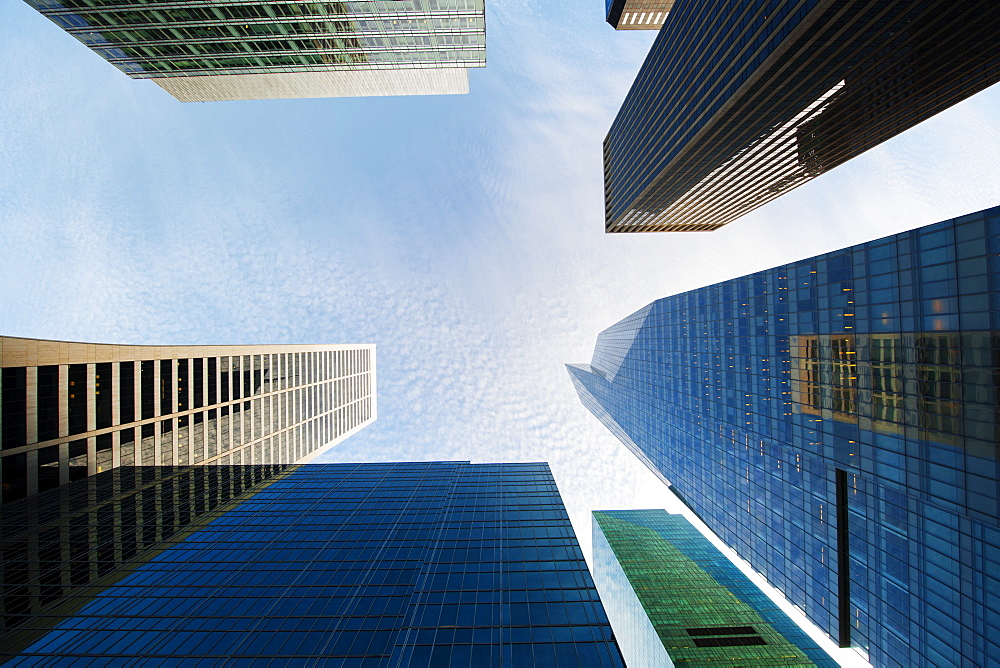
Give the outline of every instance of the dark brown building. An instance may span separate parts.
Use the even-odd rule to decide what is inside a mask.
[[[735,3],[712,0],[676,0],[604,142],[606,231],[618,232],[714,230],[1000,80],[1000,10],[987,0],[961,2],[898,0],[794,0]]]

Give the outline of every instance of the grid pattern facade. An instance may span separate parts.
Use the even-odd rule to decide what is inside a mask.
[[[280,474],[288,465],[245,466],[120,467],[0,507],[0,662],[36,641],[48,631],[92,600],[102,589],[148,562],[152,557],[224,513],[245,496]]]
[[[0,477],[4,503],[119,466],[211,464],[269,464],[307,461],[375,420],[375,345],[285,346],[130,346],[72,343],[0,337]]]
[[[239,662],[259,658],[292,663],[320,659],[342,666],[625,666],[547,464],[473,464],[458,462],[419,463],[306,465],[293,467],[262,482],[211,521],[167,546],[54,624],[54,628],[21,649],[8,665],[77,661],[194,660]]]
[[[465,94],[469,91],[467,71],[463,69],[432,69],[310,72],[289,74],[269,73],[235,76],[226,75],[159,78],[156,83],[181,102],[197,102],[241,100],[377,96]]]
[[[284,73],[280,80],[292,88],[317,78],[295,76],[302,73],[368,71],[373,87],[387,83],[380,70],[464,68],[485,66],[485,10],[483,0],[355,0],[328,2],[291,0],[283,2],[195,0],[131,2],[127,0],[28,0],[31,5],[132,78],[151,78],[173,94],[175,86],[161,78],[237,75],[260,81],[255,75]],[[273,82],[271,94],[261,89],[259,97],[280,97],[282,84]],[[343,95],[333,87],[321,96]]]
[[[650,639],[664,649],[672,661],[689,665],[748,666],[819,666],[834,668],[838,665],[828,656],[769,599],[682,516],[669,514],[662,510],[594,511],[595,578],[599,591],[610,601],[605,586],[613,578],[624,579],[624,585],[632,590],[631,601],[638,609],[632,614],[645,616],[656,634]],[[636,660],[649,649],[628,647],[620,632],[618,637],[624,654],[632,665],[655,666],[649,660]],[[622,600],[608,606],[612,622],[617,623],[613,612]]]
[[[617,30],[659,30],[662,26],[675,0],[606,0],[606,12],[607,22]]]
[[[1000,554],[998,446],[1000,439],[1000,208],[995,208],[656,301],[600,334],[592,364],[568,366],[583,403],[686,501],[711,529],[836,641],[866,651],[874,665],[989,665],[1000,660]]]
[[[943,0],[757,0],[736,4],[719,0],[677,0],[604,141],[606,228],[608,232],[714,230],[1000,80],[1000,15],[988,0],[954,3]]]

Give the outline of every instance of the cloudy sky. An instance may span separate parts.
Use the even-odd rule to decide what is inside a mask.
[[[588,556],[592,508],[664,507],[670,500],[660,484],[579,404],[563,363],[589,361],[597,332],[655,298],[1000,204],[1000,89],[990,89],[715,233],[604,235],[601,142],[655,34],[651,32],[615,32],[603,21],[601,0],[488,0],[488,67],[471,71],[468,96],[310,100],[181,104],[150,82],[131,80],[19,0],[0,0],[0,333],[13,336],[143,344],[310,343],[377,343],[379,421],[329,454],[329,461],[442,459],[549,461]]]

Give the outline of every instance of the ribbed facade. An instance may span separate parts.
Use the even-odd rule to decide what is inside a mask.
[[[249,346],[139,346],[76,343],[0,337],[0,476],[4,503],[119,466],[166,466],[196,464],[281,464],[307,461],[376,420],[375,345]]]
[[[549,467],[543,463],[470,464],[466,462],[205,467],[120,468],[40,494],[35,504],[25,499],[0,508],[4,530],[0,659],[15,665],[94,663],[172,663],[429,667],[552,666],[590,668],[625,667]]]
[[[600,333],[591,365],[568,365],[582,402],[660,477],[728,544],[834,640],[865,652],[876,666],[989,665],[1000,661],[1000,452],[1000,208],[994,208],[659,300]]]
[[[606,228],[607,232],[712,231],[1000,80],[1000,14],[988,0],[957,3],[940,0],[757,0],[739,3],[716,0],[676,0],[604,142]]]
[[[329,2],[287,0],[282,2],[197,0],[132,2],[128,0],[28,0],[32,6],[132,78],[151,79],[182,101],[459,93],[467,92],[467,68],[485,66],[485,9],[483,0],[356,0]],[[392,76],[396,70],[449,70],[438,74]],[[174,78],[195,79],[184,83]]]
[[[662,26],[673,5],[674,0],[606,0],[606,14],[607,22],[617,30],[659,30]]]

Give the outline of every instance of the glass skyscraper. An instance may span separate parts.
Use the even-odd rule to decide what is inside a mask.
[[[593,512],[594,578],[616,632],[617,640],[629,665],[656,668],[674,665],[751,666],[818,666],[834,668],[838,665],[685,518],[662,510],[617,510]]]
[[[371,423],[377,418],[375,345],[141,346],[79,343],[0,337],[0,480],[4,503],[119,466],[294,463],[308,461]]]
[[[466,462],[415,463],[118,468],[3,506],[3,629],[0,642],[7,665],[96,660],[104,664],[154,660],[173,662],[274,662],[267,665],[312,663],[348,666],[542,666],[625,666],[547,464],[470,464]]]
[[[837,642],[866,651],[875,665],[988,665],[1000,661],[1000,486],[1000,208],[994,208],[655,301],[600,334],[591,364],[567,367],[583,403],[694,510],[712,530]]]
[[[27,0],[36,9],[132,78],[151,79],[180,101],[196,101],[385,95],[451,94],[468,92],[468,68],[485,66],[485,0],[352,0],[329,2],[264,2],[260,0],[145,0],[137,4],[126,0]]]
[[[1000,14],[991,0],[946,1],[880,0],[866,3],[837,0],[753,0],[737,3],[714,0],[676,0],[604,142],[606,231],[613,232],[714,230],[1000,80]]]

